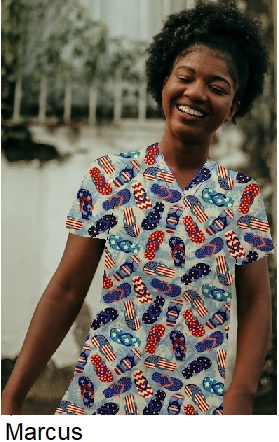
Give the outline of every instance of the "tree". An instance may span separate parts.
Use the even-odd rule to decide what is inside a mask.
[[[10,116],[12,110],[12,116],[13,120],[20,120],[21,93],[21,88],[23,68],[25,60],[29,30],[29,26],[31,14],[31,9],[28,3],[23,0],[3,0],[2,5],[2,31],[1,33],[2,39],[2,107],[4,116]]]
[[[263,94],[257,101],[249,115],[240,121],[239,126],[242,131],[244,136],[243,149],[248,155],[249,170],[243,170],[248,173],[252,170],[254,176],[265,191],[264,196],[268,216],[271,224],[273,238],[275,242],[276,228],[276,220],[277,216],[275,212],[277,206],[276,199],[276,127],[275,74],[275,59],[276,55],[274,37],[276,10],[276,5],[275,0],[257,0],[257,2],[250,0],[238,1],[239,5],[248,12],[249,15],[253,16],[261,21],[263,28],[265,41],[270,53],[270,63],[268,75],[266,77]],[[259,395],[264,397],[267,393],[271,394],[276,392],[276,301],[276,286],[275,282],[276,278],[276,258],[274,255],[274,259],[269,261],[270,265],[271,285],[273,297],[273,329],[270,349],[259,385]]]

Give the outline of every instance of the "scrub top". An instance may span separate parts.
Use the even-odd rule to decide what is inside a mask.
[[[223,414],[223,399],[232,292],[235,274],[235,265],[243,265],[256,261],[272,251],[273,246],[262,198],[257,183],[244,174],[228,170],[209,158],[184,190],[180,188],[156,143],[137,151],[104,156],[94,161],[84,179],[65,223],[72,234],[105,240],[105,260],[101,300],[67,391],[55,414],[113,415],[218,415]]]

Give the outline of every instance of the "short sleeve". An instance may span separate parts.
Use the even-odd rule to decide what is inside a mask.
[[[115,216],[104,209],[104,203],[109,197],[112,192],[112,188],[104,176],[104,172],[100,167],[99,169],[97,159],[90,167],[85,175],[68,215],[66,221],[66,226],[69,231],[70,232],[79,236],[90,237],[95,237],[99,239],[106,239],[108,232],[114,221]]]
[[[242,265],[256,261],[273,252],[274,248],[270,231],[270,227],[268,221],[262,196],[258,184],[254,181],[252,181],[244,187],[244,188],[241,192],[236,219],[237,219],[237,230],[236,234],[240,243],[239,246],[241,252],[236,259],[236,265]]]

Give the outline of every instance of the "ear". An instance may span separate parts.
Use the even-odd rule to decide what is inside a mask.
[[[240,103],[238,100],[237,102],[233,102],[233,103],[227,115],[224,120],[224,122],[228,122],[231,121],[235,114],[239,108],[240,107]]]

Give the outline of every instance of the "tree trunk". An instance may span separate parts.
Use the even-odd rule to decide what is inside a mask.
[[[66,124],[70,123],[71,119],[71,115],[72,95],[72,82],[70,81],[66,81],[65,86],[64,105],[63,120],[64,124]]]
[[[116,125],[120,123],[121,122],[122,108],[122,71],[121,67],[117,67],[115,71],[114,93],[114,104],[113,121]]]
[[[47,76],[44,74],[42,74],[40,84],[39,106],[39,113],[38,118],[40,123],[42,124],[45,122],[47,106]]]
[[[141,81],[139,85],[139,92],[138,111],[138,120],[142,122],[144,122],[146,118],[146,81]]]
[[[89,88],[89,109],[88,124],[91,125],[95,125],[97,120],[97,115],[96,117],[97,111],[97,82],[94,78],[90,83]]]
[[[22,88],[22,77],[23,76],[19,75],[16,81],[15,87],[14,100],[13,112],[12,119],[15,122],[20,121],[20,110],[21,106]]]

